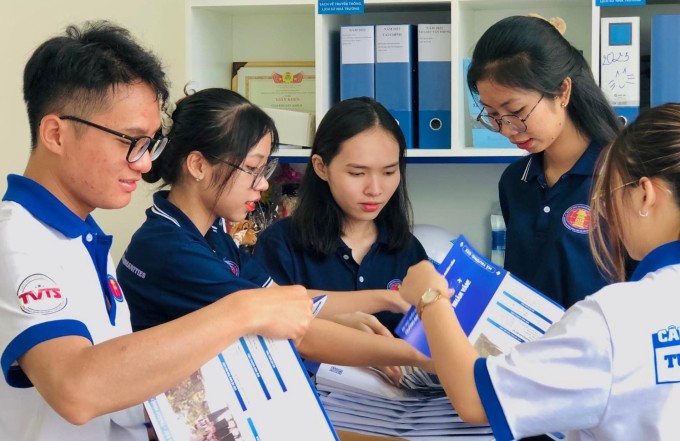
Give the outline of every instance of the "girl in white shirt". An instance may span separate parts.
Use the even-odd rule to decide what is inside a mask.
[[[454,406],[464,420],[478,423],[489,422],[498,441],[557,431],[565,432],[568,440],[675,440],[680,430],[680,308],[680,135],[680,104],[667,104],[644,112],[603,152],[592,198],[593,220],[589,234],[595,260],[604,272],[617,282],[576,303],[541,339],[516,346],[510,353],[494,357],[480,358],[467,339],[449,302],[447,281],[427,262],[411,267],[400,291],[408,302],[419,305],[430,348],[442,383]],[[624,282],[626,255],[641,262],[628,282]],[[442,294],[433,302],[431,293],[423,300],[422,295],[431,288]]]

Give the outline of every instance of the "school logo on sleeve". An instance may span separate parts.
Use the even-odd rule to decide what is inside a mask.
[[[123,302],[124,300],[122,290],[118,282],[110,273],[107,277],[108,279],[108,286],[109,290],[113,297],[117,302]]]
[[[17,295],[20,308],[26,313],[33,314],[51,314],[60,311],[66,306],[67,302],[66,296],[62,294],[61,290],[52,279],[45,275],[41,274],[33,274],[25,279],[18,288]]]
[[[389,290],[399,291],[402,281],[399,279],[393,279],[387,283],[387,288]]]
[[[671,325],[666,328],[658,331],[652,335],[653,345],[655,358],[656,380],[656,384],[672,383],[676,383],[680,382],[680,330],[676,325]]]
[[[587,205],[581,204],[577,204],[568,208],[563,214],[562,219],[564,226],[575,233],[583,234],[587,234],[590,226],[591,216],[591,208]]]
[[[238,266],[235,262],[227,260],[225,260],[226,265],[230,268],[231,272],[237,277],[239,277],[240,273],[239,267]]]

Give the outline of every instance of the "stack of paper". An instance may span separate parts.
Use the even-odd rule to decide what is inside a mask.
[[[376,435],[391,436],[422,441],[447,439],[454,436],[457,441],[469,440],[484,441],[493,439],[490,427],[469,424],[462,421],[451,405],[442,388],[428,375],[418,370],[408,370],[400,388],[388,383],[381,373],[370,369],[330,365],[322,364],[316,375],[317,389],[328,416],[336,429]]]
[[[493,440],[491,428],[464,423],[450,404],[436,378],[416,369],[406,370],[401,389],[393,386],[378,373],[367,369],[322,365],[317,374],[317,388],[332,424],[338,429],[424,441],[449,439],[462,440]],[[461,235],[451,247],[438,267],[455,293],[451,300],[463,330],[480,355],[486,357],[505,353],[519,343],[537,339],[564,314],[563,308],[488,260],[474,249]],[[397,334],[426,355],[430,354],[423,326],[412,307],[396,329]]]

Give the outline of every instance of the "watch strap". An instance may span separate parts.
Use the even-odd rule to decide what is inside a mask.
[[[426,306],[430,305],[430,304],[434,303],[444,297],[444,296],[440,290],[430,288],[426,293],[432,291],[436,291],[436,295],[430,302],[425,302],[423,298],[425,293],[421,297],[417,305],[416,310],[418,318],[420,319],[422,318],[422,314]]]

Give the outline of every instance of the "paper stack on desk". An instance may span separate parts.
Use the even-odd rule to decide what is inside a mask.
[[[436,377],[429,375],[418,369],[405,368],[405,376],[400,389],[388,382],[381,373],[371,369],[322,364],[316,375],[317,390],[328,415],[336,430],[345,430],[374,435],[391,436],[420,441],[454,439],[458,441],[484,441],[493,439],[490,427],[464,423],[452,407],[441,386],[436,383]]]
[[[416,369],[407,369],[400,389],[394,386],[374,371],[367,369],[322,365],[317,374],[317,386],[322,402],[333,425],[337,429],[417,440],[493,440],[491,427],[464,423],[450,404],[436,378]],[[451,301],[463,329],[479,354],[484,357],[506,353],[519,343],[537,339],[564,314],[564,308],[489,261],[460,236],[454,243],[438,267],[455,293]],[[396,329],[397,334],[426,355],[430,354],[423,326],[413,307],[405,316]],[[554,434],[558,440],[562,434]]]

